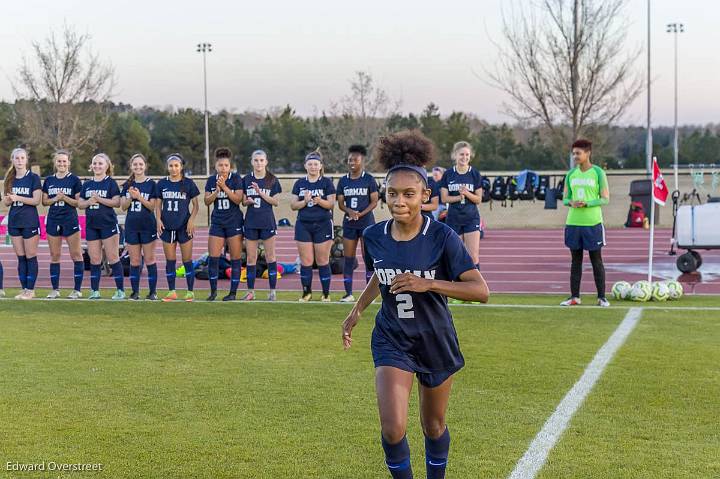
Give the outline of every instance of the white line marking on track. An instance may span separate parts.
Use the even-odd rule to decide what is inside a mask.
[[[508,479],[533,479],[542,468],[549,454],[568,426],[574,414],[578,410],[617,351],[623,344],[638,323],[642,313],[642,308],[631,308],[623,320],[607,341],[598,351],[585,370],[582,376],[568,392],[531,443],[529,447],[510,475]]]

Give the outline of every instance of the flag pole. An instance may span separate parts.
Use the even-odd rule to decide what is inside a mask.
[[[649,247],[648,270],[648,282],[652,283],[653,271],[654,238],[655,220],[655,210],[656,206],[655,199],[655,189],[653,184],[651,190],[651,202],[650,209],[651,207],[650,218],[650,238]],[[653,163],[652,167],[654,168],[655,157],[653,157]]]

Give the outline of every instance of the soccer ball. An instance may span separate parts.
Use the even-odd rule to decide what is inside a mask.
[[[628,299],[629,294],[632,288],[631,284],[625,281],[618,281],[613,285],[612,290],[612,294],[615,299],[620,300]]]
[[[670,291],[666,283],[662,281],[658,282],[654,282],[653,285],[652,296],[652,300],[662,302],[668,300],[670,296]]]
[[[630,294],[630,298],[634,301],[645,302],[650,300],[652,296],[652,287],[648,281],[643,280],[635,283],[632,288]]]
[[[681,283],[675,280],[670,280],[666,282],[669,292],[669,300],[675,300],[680,299],[683,295],[684,292]]]

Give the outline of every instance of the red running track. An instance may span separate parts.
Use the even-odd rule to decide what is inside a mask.
[[[488,282],[492,292],[521,293],[551,293],[564,294],[568,292],[570,259],[568,251],[564,246],[562,229],[541,230],[489,230],[480,244],[480,257],[481,271]],[[638,229],[607,230],[607,245],[603,250],[608,290],[615,281],[623,280],[633,282],[647,277],[648,230]],[[720,250],[702,251],[703,263],[698,273],[691,275],[682,275],[675,266],[676,257],[667,254],[670,243],[670,229],[656,230],[654,261],[654,279],[676,278],[683,283],[687,293],[720,294]],[[297,256],[292,229],[280,229],[277,244],[278,262],[293,263]],[[5,269],[5,288],[19,287],[16,271],[16,258],[10,246],[0,246],[0,259]],[[39,255],[40,269],[37,288],[49,288],[49,254],[46,243],[42,240]],[[72,264],[65,248],[62,263],[61,288],[66,289],[72,288]],[[288,274],[279,280],[278,288],[284,290],[301,290],[298,274]],[[201,229],[196,234],[193,251],[197,258],[206,251],[208,229]],[[594,289],[591,266],[586,256],[583,273],[582,293],[593,293]],[[359,256],[360,266],[354,273],[354,285],[356,292],[364,286],[364,264]],[[164,263],[161,246],[158,242],[159,288],[165,288]],[[334,275],[331,287],[333,291],[343,291],[342,276]],[[114,281],[109,277],[102,277],[102,287],[114,288]],[[258,279],[256,288],[268,289],[268,280]],[[196,289],[206,289],[208,285],[207,281],[196,280]],[[316,270],[314,276],[314,290],[320,290],[319,278]],[[84,287],[89,287],[89,272],[85,272]],[[179,277],[177,287],[182,289],[185,283]],[[220,282],[220,288],[228,288],[228,282]],[[145,290],[147,286],[144,277],[140,287]]]

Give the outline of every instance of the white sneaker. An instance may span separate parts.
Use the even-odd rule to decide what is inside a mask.
[[[61,295],[60,291],[58,290],[53,290],[45,297],[48,299],[55,299],[60,297]]]
[[[77,290],[73,290],[67,297],[69,299],[78,299],[82,298],[82,292]]]
[[[598,298],[597,304],[601,307],[609,307],[610,305],[609,301],[605,298],[604,297],[602,298]]]
[[[277,299],[277,295],[275,290],[271,290],[268,294],[268,296],[267,300],[270,301],[276,301]]]
[[[25,293],[18,299],[25,300],[29,300],[34,298],[35,296],[35,291],[33,290],[25,290]]]
[[[355,299],[352,293],[341,298],[340,301],[341,302],[345,303],[346,302],[355,302]]]
[[[561,306],[571,306],[580,305],[581,303],[581,298],[571,297],[566,300],[560,303]]]
[[[26,293],[27,290],[25,289],[23,289],[20,293],[14,296],[14,299],[24,299],[24,297]]]

